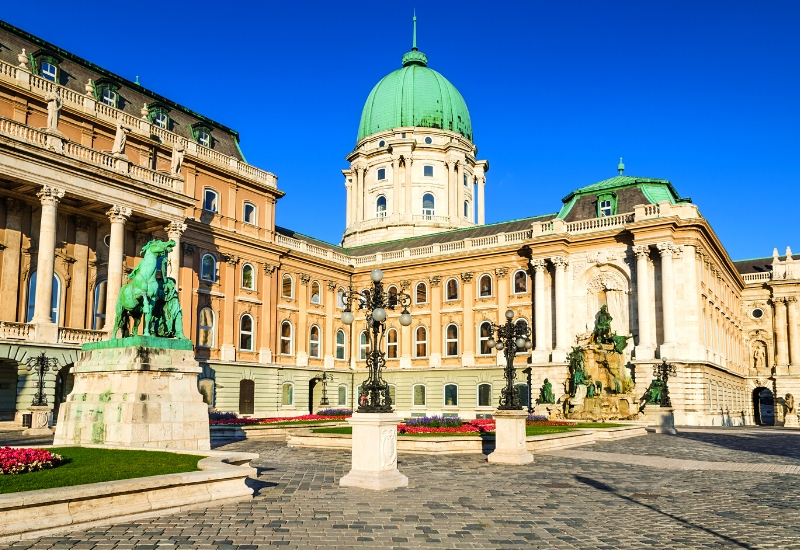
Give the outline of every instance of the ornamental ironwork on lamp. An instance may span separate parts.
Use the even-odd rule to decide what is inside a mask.
[[[381,350],[386,328],[387,309],[393,310],[398,306],[403,307],[399,320],[401,326],[408,326],[413,322],[408,308],[411,303],[411,296],[403,291],[390,294],[384,292],[382,283],[383,275],[382,271],[376,268],[370,274],[372,287],[359,292],[350,287],[343,298],[345,305],[341,318],[343,324],[350,325],[356,320],[350,306],[357,305],[356,309],[366,311],[366,316],[369,351],[366,360],[369,371],[369,377],[361,386],[362,390],[357,411],[361,413],[377,413],[392,412],[392,402],[389,392],[389,385],[381,378],[381,372],[385,364],[385,353]]]
[[[32,403],[33,406],[48,406],[47,397],[44,390],[44,378],[45,374],[48,370],[57,371],[59,366],[57,358],[48,358],[44,351],[38,356],[30,357],[26,362],[26,370],[31,371],[35,371],[38,375],[38,386],[37,391],[33,398]]]
[[[653,370],[653,374],[661,383],[660,407],[671,407],[671,400],[669,396],[668,383],[669,378],[676,376],[677,372],[676,367],[672,364],[668,364],[667,359],[663,357],[663,363],[654,365]]]
[[[497,337],[490,337],[487,343],[490,347],[494,347],[498,352],[503,350],[506,360],[506,365],[504,371],[504,377],[507,385],[502,389],[498,410],[523,410],[518,393],[514,385],[514,381],[516,377],[516,371],[514,365],[514,359],[518,349],[530,350],[532,346],[530,338],[530,330],[527,325],[523,326],[512,321],[515,313],[511,310],[507,310],[505,314],[506,320],[505,324],[501,325],[492,324],[492,335]]]

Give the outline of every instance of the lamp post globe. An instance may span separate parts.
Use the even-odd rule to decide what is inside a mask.
[[[378,283],[383,279],[383,275],[382,271],[378,268],[375,269],[370,272],[370,277],[373,282]]]
[[[354,315],[351,311],[347,310],[342,313],[341,318],[342,323],[346,325],[351,325],[354,321]]]
[[[378,307],[373,310],[372,315],[372,319],[376,322],[381,323],[385,321],[387,317],[386,310],[380,307]]]
[[[406,311],[404,311],[400,316],[399,321],[402,326],[410,326],[412,322],[412,317],[410,313]]]
[[[510,310],[510,309],[506,311],[505,314],[506,319],[510,320],[513,319],[514,315],[514,314],[513,310]]]

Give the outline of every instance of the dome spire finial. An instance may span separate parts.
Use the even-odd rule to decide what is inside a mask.
[[[416,36],[416,17],[415,10],[414,8],[413,17],[413,36],[412,47],[412,51],[417,51]]]
[[[620,163],[619,163],[617,168],[620,176],[623,174],[625,167],[622,161],[623,160],[621,156],[620,158]]]

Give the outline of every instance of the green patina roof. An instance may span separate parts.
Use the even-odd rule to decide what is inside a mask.
[[[577,189],[562,199],[563,205],[557,217],[562,219],[567,216],[579,197],[586,195],[596,195],[605,191],[612,191],[624,188],[636,187],[640,189],[646,198],[653,204],[666,200],[672,203],[691,202],[691,198],[681,198],[669,180],[619,175],[591,185]]]
[[[385,76],[373,89],[369,95],[363,109],[358,131],[357,141],[376,133],[400,127],[421,127],[436,128],[454,131],[473,141],[473,136],[470,117],[465,101],[456,88],[441,74],[427,67],[427,56],[414,47],[411,52],[406,53],[403,57],[403,67]]]

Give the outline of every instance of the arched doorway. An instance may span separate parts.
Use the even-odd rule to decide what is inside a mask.
[[[16,363],[4,362],[0,361],[0,420],[13,420],[16,412],[16,406],[17,386],[18,368]]]
[[[309,380],[309,393],[308,391],[309,399],[308,403],[309,409],[309,414],[314,414],[314,391],[316,384],[320,381],[320,377],[315,377]]]
[[[54,401],[53,418],[54,422],[57,422],[60,404],[66,401],[73,388],[74,382],[74,374],[70,371],[73,365],[69,364],[61,368],[57,374],[56,381]]]
[[[254,414],[254,395],[255,385],[254,380],[244,379],[240,381],[239,410],[239,414]]]
[[[754,420],[757,425],[774,425],[775,421],[774,410],[774,398],[771,390],[764,387],[759,387],[753,390],[752,396],[754,412]]]

